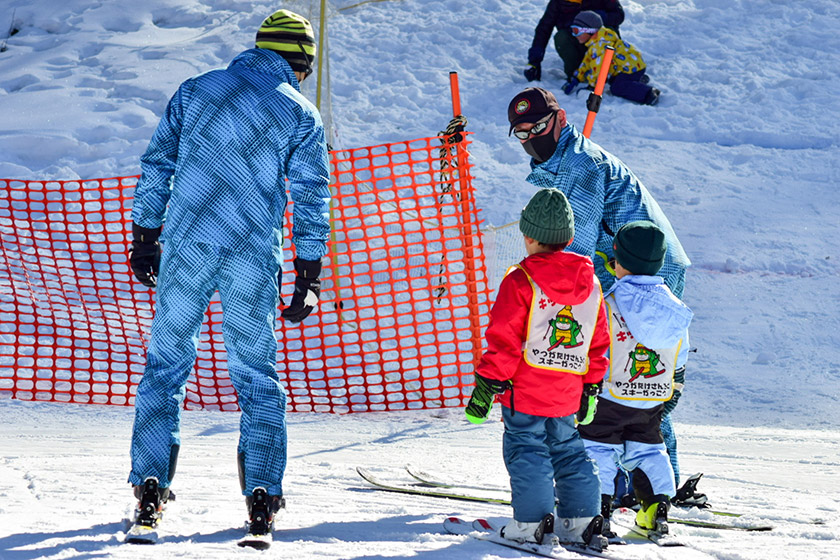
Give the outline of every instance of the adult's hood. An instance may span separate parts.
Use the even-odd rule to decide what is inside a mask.
[[[637,341],[649,348],[666,348],[674,346],[684,335],[693,317],[693,312],[679,299],[670,292],[661,277],[629,275],[617,280],[607,295],[613,295],[619,312]]]
[[[229,65],[228,69],[236,71],[245,68],[276,77],[281,81],[290,84],[300,93],[300,86],[294,73],[287,61],[279,54],[270,50],[259,48],[254,48],[245,51],[236,56]]]

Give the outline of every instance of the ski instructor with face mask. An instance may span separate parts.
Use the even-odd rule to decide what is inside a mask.
[[[539,188],[557,188],[566,195],[574,211],[576,235],[568,250],[594,259],[595,270],[605,292],[611,287],[615,280],[610,263],[614,257],[612,246],[615,233],[626,223],[641,220],[653,222],[666,234],[667,251],[660,275],[674,294],[682,298],[685,279],[685,271],[690,262],[666,216],[653,197],[638,178],[617,158],[585,137],[566,121],[566,115],[551,92],[540,88],[527,88],[513,98],[508,107],[510,133],[514,134],[533,161],[527,181]]]
[[[264,20],[256,34],[255,47],[238,54],[226,68],[205,72],[183,82],[169,102],[141,162],[143,172],[135,190],[132,213],[134,239],[129,252],[130,265],[139,283],[156,290],[155,310],[142,380],[137,388],[129,480],[139,501],[136,522],[127,540],[151,543],[162,510],[169,497],[180,446],[180,417],[187,380],[195,362],[202,323],[211,297],[218,289],[223,310],[222,328],[230,378],[236,390],[241,416],[237,454],[240,480],[250,515],[250,542],[262,548],[270,537],[274,514],[284,505],[282,481],[286,464],[286,395],[276,370],[277,348],[275,325],[283,263],[283,224],[289,195],[294,204],[292,234],[295,247],[295,293],[281,317],[293,323],[305,320],[319,300],[321,264],[330,230],[328,153],[322,119],[317,109],[300,93],[300,84],[312,71],[317,46],[311,24],[299,15],[282,9]]]

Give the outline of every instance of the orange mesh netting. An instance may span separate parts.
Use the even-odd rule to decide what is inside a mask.
[[[469,389],[489,311],[489,291],[465,140],[440,147],[450,137],[436,137],[332,153],[332,235],[322,277],[322,296],[318,309],[299,326],[278,319],[278,371],[289,392],[289,410],[336,412],[418,409],[463,405]],[[126,405],[131,403],[145,363],[145,347],[153,314],[154,293],[132,277],[126,255],[131,229],[131,200],[138,176],[82,181],[0,180],[0,398]],[[221,327],[222,310],[217,294],[210,304],[200,340],[197,360],[187,387],[186,408],[236,410],[236,394],[228,376]],[[282,293],[289,302],[295,277],[286,273]],[[290,272],[294,246],[287,241],[285,269]],[[291,203],[284,233],[290,234]]]

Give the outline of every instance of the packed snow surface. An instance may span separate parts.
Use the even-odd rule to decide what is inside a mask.
[[[700,488],[717,508],[748,514],[739,520],[774,524],[773,532],[753,533],[672,527],[695,545],[693,549],[615,548],[630,558],[695,558],[699,554],[727,560],[827,559],[840,557],[840,353],[837,349],[840,261],[840,106],[836,83],[840,70],[840,5],[834,0],[623,0],[627,16],[621,35],[639,48],[663,97],[656,107],[640,106],[606,95],[591,138],[624,161],[641,178],[670,219],[692,262],[684,299],[695,312],[686,391],[675,412],[683,474],[705,472]],[[183,79],[225,64],[252,43],[261,19],[283,6],[308,16],[317,24],[319,2],[298,0],[275,4],[253,0],[109,0],[5,0],[0,7],[0,179],[85,179],[139,174],[139,161],[169,98]],[[322,107],[335,148],[350,148],[436,135],[450,119],[449,71],[458,71],[463,112],[469,122],[474,182],[486,227],[512,223],[531,195],[527,155],[507,133],[506,104],[526,83],[520,71],[546,0],[460,2],[455,0],[331,1],[327,13],[328,62],[323,69]],[[179,497],[167,513],[162,542],[154,548],[121,545],[122,521],[133,504],[126,481],[132,408],[0,401],[0,559],[67,558],[224,558],[258,553],[234,546],[245,516],[234,464],[239,415],[220,412],[185,412],[183,449],[174,487]],[[498,411],[481,427],[467,423],[460,410],[344,415],[291,414],[289,420],[288,509],[279,522],[271,557],[381,559],[387,558],[462,559],[518,558],[520,553],[441,531],[445,516],[509,516],[509,507],[405,496],[373,490],[353,472],[356,465],[369,466],[389,479],[409,481],[402,468],[407,463],[470,484],[506,485]],[[561,61],[548,47],[540,85],[555,92],[573,124],[583,127],[586,95],[563,96]],[[314,101],[314,75],[303,90]]]

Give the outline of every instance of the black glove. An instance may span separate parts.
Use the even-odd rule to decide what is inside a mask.
[[[294,265],[296,273],[295,288],[291,303],[288,307],[281,312],[281,316],[288,321],[295,323],[303,321],[313,310],[319,301],[320,291],[320,283],[319,278],[321,271],[321,260],[313,261],[295,258]],[[278,276],[278,290],[282,283],[282,268]]]
[[[494,396],[504,392],[510,388],[512,384],[509,380],[503,381],[488,379],[476,374],[475,377],[475,386],[465,411],[466,416],[469,421],[476,424],[482,424],[488,417],[494,400]]]
[[[157,277],[159,272],[161,255],[161,249],[158,239],[161,233],[162,227],[150,229],[139,226],[134,222],[132,226],[133,240],[130,246],[128,253],[131,268],[136,278],[144,285],[151,288],[156,287]]]
[[[575,90],[580,83],[577,78],[569,78],[562,87],[562,91],[567,95],[571,95]]]
[[[676,406],[681,395],[681,389],[683,388],[685,379],[685,366],[676,370],[674,374],[674,390],[671,398],[667,401],[665,401],[663,411],[663,416],[671,413]]]
[[[597,408],[597,400],[602,388],[602,382],[597,383],[584,383],[581,399],[580,407],[576,415],[576,420],[579,425],[587,425],[591,423],[595,416]]]
[[[529,63],[528,66],[524,71],[524,75],[529,82],[533,81],[537,81],[541,80],[541,63]]]

